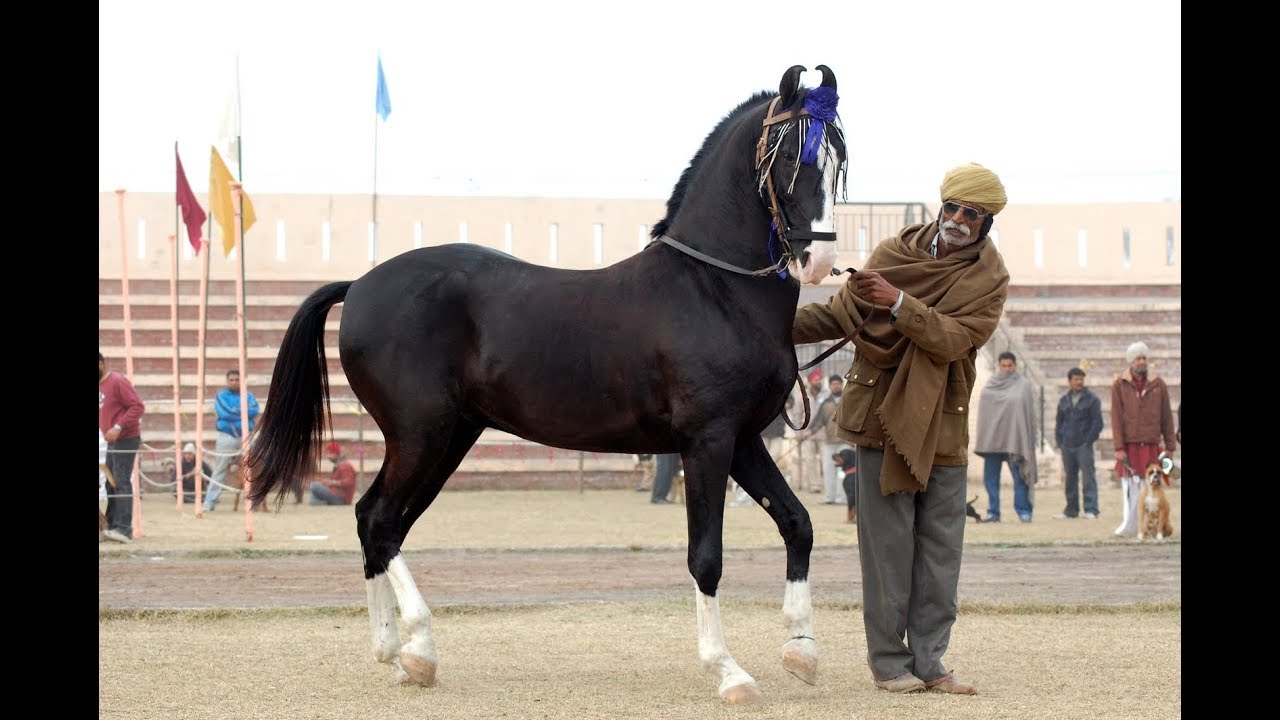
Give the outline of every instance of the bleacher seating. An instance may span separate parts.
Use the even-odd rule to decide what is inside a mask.
[[[1087,371],[1087,384],[1103,399],[1105,428],[1097,449],[1100,478],[1107,477],[1111,463],[1109,388],[1113,379],[1126,367],[1124,352],[1129,343],[1140,338],[1152,349],[1148,360],[1169,386],[1175,410],[1181,398],[1181,285],[1050,285],[1011,287],[1004,320],[1005,341],[1014,348],[1028,374],[1043,381],[1047,406],[1045,433],[1051,439],[1057,398],[1066,390],[1066,371],[1077,364]],[[448,488],[486,487],[575,486],[580,482],[599,487],[626,487],[638,478],[631,455],[582,453],[538,446],[498,431],[487,431],[451,480]],[[143,440],[153,447],[171,447],[174,441],[170,296],[168,280],[132,280],[129,287],[134,385],[149,407],[143,422]],[[323,281],[250,280],[246,284],[246,385],[266,406],[278,345],[299,303]],[[337,352],[337,336],[342,307],[338,304],[328,314],[326,339],[335,437],[349,447],[353,458],[364,456],[362,484],[367,486],[380,464],[383,452],[381,433],[350,392]],[[212,397],[225,386],[225,371],[238,365],[235,282],[222,280],[209,282],[203,443],[211,449],[215,438]],[[183,441],[194,440],[198,343],[199,281],[186,279],[179,283],[179,363]],[[122,288],[119,279],[99,279],[99,343],[111,369],[125,372],[125,338]]]

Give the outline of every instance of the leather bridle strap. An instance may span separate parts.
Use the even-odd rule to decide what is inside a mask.
[[[790,254],[784,254],[777,264],[753,271],[747,270],[719,260],[681,243],[664,234],[656,239],[688,255],[706,263],[735,273],[751,276],[763,276],[780,272],[790,259]]]
[[[772,217],[777,234],[786,251],[790,253],[790,240],[827,241],[834,241],[838,238],[835,232],[828,232],[804,230],[792,230],[788,227],[779,202],[771,173],[765,173],[765,184],[768,195],[768,209]],[[781,97],[776,95],[771,101],[762,124],[761,136],[757,142],[756,159],[756,169],[760,169],[766,158],[768,149],[768,134],[771,126],[780,123],[810,115],[809,111],[803,107],[795,111],[787,111],[773,116],[774,111]]]

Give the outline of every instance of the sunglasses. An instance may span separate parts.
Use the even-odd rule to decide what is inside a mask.
[[[976,221],[981,217],[985,217],[987,213],[968,206],[953,202],[947,202],[943,204],[943,212],[950,216],[955,215],[960,209],[964,209],[964,215],[965,219],[971,222]]]

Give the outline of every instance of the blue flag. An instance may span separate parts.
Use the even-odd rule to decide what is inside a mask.
[[[391,112],[391,104],[382,65],[380,55],[377,62],[377,81],[376,104],[376,110],[381,119],[385,121]]]

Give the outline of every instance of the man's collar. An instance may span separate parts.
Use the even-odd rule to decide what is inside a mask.
[[[929,252],[932,257],[937,258],[937,254],[938,244],[941,232],[940,230],[936,232],[928,249]]]

